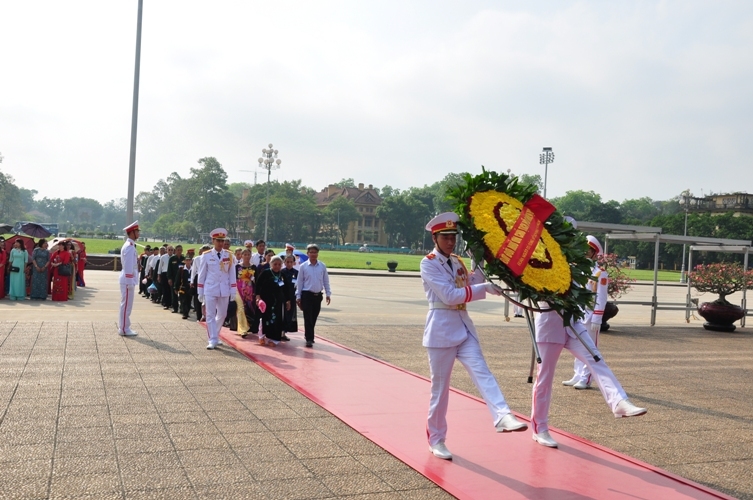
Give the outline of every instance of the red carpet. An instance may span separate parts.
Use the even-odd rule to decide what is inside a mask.
[[[560,444],[560,449],[550,449],[532,442],[530,431],[498,434],[494,431],[487,408],[481,400],[459,391],[452,391],[448,417],[450,432],[446,441],[455,458],[451,462],[434,458],[428,450],[425,427],[430,385],[427,379],[318,337],[313,349],[304,348],[301,334],[275,348],[260,346],[254,335],[245,340],[223,328],[221,339],[339,418],[351,427],[455,496],[462,499],[524,498],[529,499],[707,499],[732,498],[659,469],[556,429],[549,431]]]

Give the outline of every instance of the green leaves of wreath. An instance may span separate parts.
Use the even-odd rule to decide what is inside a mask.
[[[558,262],[569,263],[570,283],[566,291],[552,292],[558,287],[549,285],[556,280],[539,280],[532,284],[524,282],[521,276],[515,276],[507,266],[496,257],[497,249],[489,248],[485,242],[486,230],[481,228],[485,226],[471,216],[471,203],[475,194],[491,191],[502,193],[524,204],[530,200],[536,192],[536,186],[521,181],[515,176],[489,171],[482,167],[482,173],[475,176],[465,174],[461,183],[449,191],[448,197],[460,219],[459,225],[462,236],[475,261],[485,260],[485,271],[488,277],[498,279],[506,283],[511,290],[520,294],[521,302],[531,300],[536,308],[537,302],[545,302],[563,316],[566,326],[572,318],[579,319],[583,317],[583,308],[592,307],[595,295],[584,287],[590,278],[593,264],[586,256],[588,244],[584,235],[578,231],[556,210],[544,222],[544,228],[552,238],[547,238],[553,248],[548,248],[549,252],[560,252],[564,259],[557,257]],[[558,271],[561,275],[559,280],[568,273],[566,268]]]

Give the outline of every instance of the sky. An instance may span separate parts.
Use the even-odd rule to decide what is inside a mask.
[[[671,199],[687,188],[695,195],[732,191],[753,192],[753,164],[748,153],[753,133],[753,2],[745,1],[382,1],[238,1],[144,0],[135,191],[147,191],[174,171],[185,178],[201,157],[216,156],[233,182],[265,182],[267,172],[257,166],[261,150],[272,142],[282,162],[271,179],[296,180],[317,190],[345,178],[380,187],[387,185],[402,189],[434,183],[453,171],[479,173],[481,168],[543,175],[538,153],[551,146],[556,158],[547,170],[548,198],[579,189],[596,191],[605,201],[636,198]],[[14,177],[18,186],[39,191],[37,198],[89,197],[104,202],[127,195],[138,0],[0,2],[0,170]]]

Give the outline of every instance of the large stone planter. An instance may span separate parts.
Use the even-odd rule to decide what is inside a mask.
[[[713,331],[731,332],[737,329],[733,323],[739,320],[744,316],[744,312],[742,308],[736,305],[730,304],[721,304],[714,302],[705,302],[700,305],[698,312],[706,321],[703,325],[705,329]]]
[[[607,321],[616,316],[619,311],[618,306],[612,302],[607,302],[605,306],[605,310],[602,319],[601,332],[609,330],[610,326]]]
[[[389,261],[387,262],[388,272],[396,272],[396,269],[398,265],[398,262],[394,261]]]

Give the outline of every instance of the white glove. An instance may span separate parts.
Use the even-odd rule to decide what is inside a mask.
[[[593,323],[592,321],[589,326],[589,333],[593,336],[595,336],[599,334],[601,328],[601,324]]]
[[[486,282],[484,285],[487,293],[497,296],[501,295],[502,291],[502,289],[498,286],[490,282]]]
[[[198,298],[201,304],[202,303],[203,305],[204,301],[204,294],[198,294]]]

